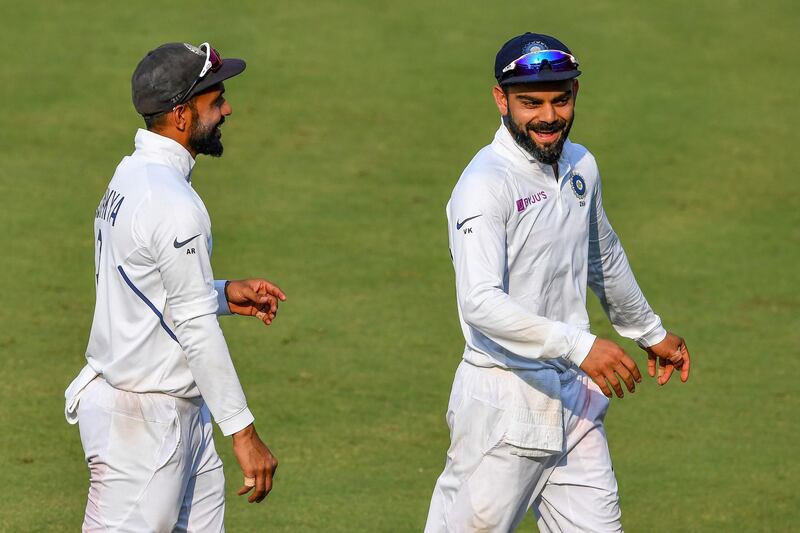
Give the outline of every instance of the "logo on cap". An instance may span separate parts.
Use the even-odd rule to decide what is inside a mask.
[[[537,52],[543,50],[547,50],[548,46],[544,42],[540,41],[532,41],[527,43],[523,47],[523,54],[527,54],[533,52]]]
[[[197,55],[204,57],[205,57],[205,53],[199,48],[195,46],[188,43],[183,43],[184,46],[189,50]]]

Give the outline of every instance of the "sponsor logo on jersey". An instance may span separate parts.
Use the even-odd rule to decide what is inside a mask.
[[[585,181],[579,174],[573,174],[570,179],[571,187],[573,191],[576,196],[580,201],[580,207],[585,205],[584,197],[585,199],[587,188]]]
[[[521,212],[538,202],[542,202],[548,198],[544,190],[539,192],[516,200],[516,206],[517,212]]]

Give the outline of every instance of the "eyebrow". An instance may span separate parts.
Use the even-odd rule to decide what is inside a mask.
[[[540,98],[535,97],[526,95],[517,95],[517,99],[530,103],[538,104],[544,102],[544,100]],[[571,98],[572,94],[572,90],[570,89],[559,94],[559,95],[552,99],[554,101]]]

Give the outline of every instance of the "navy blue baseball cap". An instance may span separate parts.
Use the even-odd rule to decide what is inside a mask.
[[[529,32],[513,38],[506,42],[497,53],[495,63],[495,78],[501,86],[515,84],[567,80],[579,76],[578,63],[567,46],[556,38],[548,35]]]

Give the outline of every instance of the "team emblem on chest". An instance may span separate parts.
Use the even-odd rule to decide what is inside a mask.
[[[586,184],[584,179],[578,174],[573,174],[570,178],[571,187],[574,193],[578,199],[580,207],[585,206],[585,198],[587,190]]]

